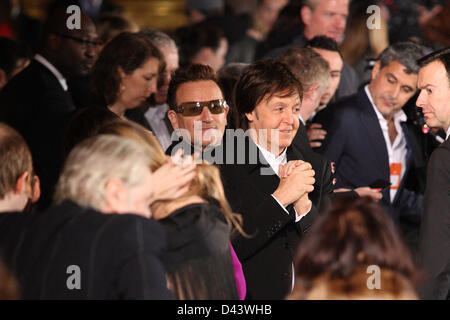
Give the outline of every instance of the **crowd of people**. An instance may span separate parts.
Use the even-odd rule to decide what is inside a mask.
[[[448,11],[448,1],[432,7],[425,1],[417,10],[418,31],[413,35],[393,30],[398,9],[382,1],[318,0],[257,0],[243,13],[235,1],[186,1],[186,12],[193,23],[168,33],[139,26],[107,1],[56,1],[50,4],[45,22],[32,21],[21,10],[19,1],[1,1],[8,14],[0,14],[0,248],[0,299],[174,299],[178,300],[331,299],[450,299],[450,38],[442,14]],[[381,30],[366,27],[367,6],[378,5]],[[68,4],[80,5],[79,28],[68,28]]]

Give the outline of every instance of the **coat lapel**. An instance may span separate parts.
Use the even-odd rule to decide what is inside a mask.
[[[381,176],[389,180],[389,160],[388,153],[382,130],[379,123],[377,116],[364,90],[358,97],[358,105],[360,108],[360,113],[359,115],[361,122],[363,130],[365,130],[367,135],[369,138],[368,144],[373,151],[372,155],[378,161],[376,161],[378,168],[382,174]]]

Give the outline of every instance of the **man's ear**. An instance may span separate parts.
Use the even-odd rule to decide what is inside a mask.
[[[379,60],[375,63],[375,64],[372,70],[371,76],[371,80],[374,80],[378,74],[379,73],[381,64]]]
[[[35,175],[31,178],[35,181],[33,181],[33,186],[31,194],[31,199],[32,203],[36,203],[39,199],[41,194],[40,181],[39,177],[36,175]]]
[[[168,113],[168,118],[171,123],[173,129],[175,130],[180,128],[179,126],[177,114],[174,110],[169,110]]]
[[[20,195],[29,191],[30,181],[30,176],[28,171],[24,171],[18,178],[14,187],[14,193],[18,195]]]
[[[0,89],[4,87],[8,81],[8,79],[6,74],[4,70],[0,68]]]
[[[253,112],[249,113],[245,113],[245,117],[246,117],[249,123],[254,121],[254,117],[255,117]]]
[[[109,213],[120,213],[122,207],[125,200],[125,194],[126,190],[125,190],[123,185],[117,178],[112,178],[106,183],[105,188],[105,198],[104,209]]]
[[[300,13],[301,19],[306,26],[310,24],[312,17],[313,14],[311,8],[305,5],[300,9]]]

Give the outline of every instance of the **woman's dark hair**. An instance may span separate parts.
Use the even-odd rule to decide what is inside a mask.
[[[135,33],[125,32],[120,34],[109,42],[102,50],[92,70],[92,83],[91,87],[96,102],[101,102],[107,106],[113,104],[117,98],[121,82],[121,78],[119,72],[119,66],[127,76],[143,65],[148,59],[153,57],[158,59],[160,71],[164,70],[164,60],[162,55],[158,48],[150,42],[144,34],[140,33]]]
[[[240,128],[244,130],[248,130],[248,121],[245,113],[251,113],[263,99],[269,99],[273,96],[283,94],[283,97],[289,97],[298,93],[300,99],[302,99],[303,92],[302,85],[290,70],[288,66],[282,62],[272,59],[267,59],[255,62],[247,67],[243,72],[235,87],[233,104],[238,114],[236,116],[237,121],[236,128]]]
[[[355,271],[364,266],[376,265],[382,269],[386,269],[400,274],[413,282],[417,281],[417,274],[409,251],[404,244],[397,231],[392,220],[377,203],[367,197],[355,199],[344,198],[339,200],[318,220],[299,247],[295,263],[295,271],[297,276],[304,280],[309,281],[326,274],[332,279],[348,279]]]
[[[196,24],[180,28],[175,31],[174,37],[179,50],[180,66],[184,66],[189,64],[191,59],[203,48],[211,48],[214,52],[217,51],[221,43],[221,39],[225,38],[224,32],[215,25],[202,22]]]

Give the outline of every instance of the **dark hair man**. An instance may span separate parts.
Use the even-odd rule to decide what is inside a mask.
[[[191,146],[195,147],[200,151],[209,146],[220,144],[224,133],[227,122],[227,115],[229,108],[226,102],[216,74],[212,68],[205,65],[196,64],[178,69],[173,76],[168,91],[167,102],[170,108],[168,112],[168,116],[173,128],[180,136],[184,141],[179,147],[176,140],[166,151],[166,153],[173,153],[180,147],[186,147],[190,150]]]
[[[317,214],[317,208],[325,204],[332,189],[332,176],[329,162],[315,156],[311,150],[299,151],[292,142],[298,129],[302,94],[302,86],[298,80],[284,63],[270,59],[253,63],[244,70],[235,87],[235,105],[241,129],[248,130],[242,139],[237,135],[237,146],[234,150],[234,155],[239,159],[233,163],[226,162],[220,166],[227,197],[233,210],[242,214],[244,230],[253,236],[248,238],[238,236],[233,241],[233,246],[243,266],[248,291],[247,298],[256,299],[282,299],[292,289],[293,283],[292,265],[294,252],[300,239],[313,222]],[[225,159],[230,159],[228,141]],[[240,156],[244,160],[239,162]]]
[[[428,164],[427,181],[424,201],[424,208],[420,233],[420,258],[427,277],[420,290],[421,297],[425,299],[450,299],[450,237],[449,233],[450,205],[450,197],[449,193],[450,187],[450,96],[450,47],[431,54],[419,60],[420,69],[418,76],[418,86],[420,93],[416,105],[422,109],[427,125],[431,127],[442,128],[446,133],[446,139],[432,154]]]
[[[375,188],[384,188],[381,202],[403,230],[408,242],[412,248],[416,247],[418,226],[420,219],[421,195],[410,190],[413,186],[405,185],[409,174],[414,176],[424,161],[421,157],[422,153],[413,133],[414,129],[406,124],[406,115],[401,108],[416,93],[418,66],[416,60],[423,55],[424,48],[411,42],[393,44],[383,51],[373,69],[371,82],[358,93],[329,106],[316,116],[315,120],[322,124],[327,133],[322,147],[318,150],[336,164],[336,188],[353,188],[371,186]]]

